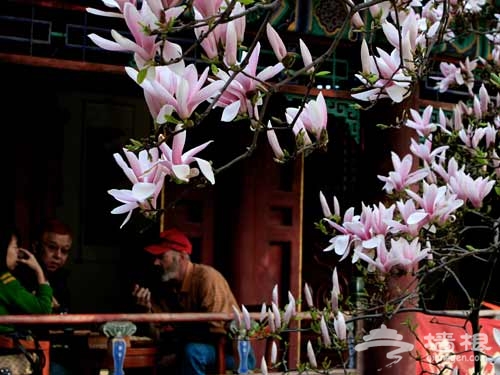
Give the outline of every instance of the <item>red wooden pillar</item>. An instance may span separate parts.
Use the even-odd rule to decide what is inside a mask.
[[[257,153],[245,161],[242,170],[243,175],[242,192],[239,213],[234,228],[235,232],[233,264],[234,275],[233,288],[236,298],[240,303],[258,308],[264,302],[270,306],[273,287],[278,283],[279,297],[279,304],[282,309],[288,301],[288,290],[297,298],[301,296],[302,230],[302,159],[283,166],[274,162],[269,148],[267,144],[265,149],[259,149]],[[299,335],[293,332],[290,336],[289,366],[294,367],[299,357]],[[257,350],[257,359],[260,364],[261,353]]]

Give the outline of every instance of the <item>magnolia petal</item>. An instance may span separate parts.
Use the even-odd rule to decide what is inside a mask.
[[[130,220],[132,214],[132,210],[130,210],[127,215],[126,217],[120,226],[120,229],[124,227],[123,226]]]
[[[312,294],[312,290],[311,289],[307,283],[305,283],[304,290],[305,297],[307,305],[310,307],[308,308],[313,308],[314,306]]]
[[[339,235],[335,237],[335,245],[334,249],[336,254],[340,256],[345,255],[347,251],[350,239],[350,235]]]
[[[119,44],[101,37],[98,35],[93,33],[88,35],[89,38],[99,47],[106,50],[115,51],[127,51],[129,50],[123,47]]]
[[[111,211],[111,214],[121,214],[129,212],[138,207],[138,204],[134,202],[130,202],[122,205],[115,208]]]
[[[332,344],[331,340],[327,326],[324,316],[322,315],[320,322],[320,328],[321,334],[323,341],[324,345],[328,347]]]
[[[187,182],[189,181],[190,169],[189,165],[183,164],[181,165],[172,165],[172,171],[175,177],[182,181]]]
[[[139,201],[143,201],[153,195],[156,188],[156,185],[152,183],[143,182],[139,182],[139,183],[134,184],[132,188],[132,193],[135,198]]]
[[[264,356],[263,355],[261,362],[261,367],[260,367],[262,375],[268,375],[268,373],[267,364]]]
[[[221,121],[226,122],[230,122],[235,119],[239,112],[241,104],[239,100],[236,101],[230,104],[225,107],[222,114]]]
[[[278,60],[281,61],[286,57],[287,53],[286,47],[285,46],[282,40],[279,35],[269,22],[266,26],[266,31],[269,42],[270,43],[274,53]]]
[[[344,316],[340,311],[337,313],[337,317],[334,320],[334,329],[336,333],[336,334],[340,340],[345,340],[347,336],[347,330]]]
[[[307,46],[303,41],[302,39],[299,39],[299,45],[301,53],[302,58],[304,63],[305,68],[306,67],[312,64],[313,60],[312,61],[312,56]],[[306,71],[310,73],[314,71],[314,66],[313,66]]]
[[[86,8],[87,13],[99,16],[109,17],[118,18],[123,18],[123,15],[120,13],[107,11],[103,11],[93,8],[90,7]]]
[[[202,173],[212,185],[215,184],[215,178],[211,163],[203,159],[194,157],[194,159],[197,163]]]
[[[175,108],[171,105],[169,104],[165,104],[160,110],[156,118],[156,122],[159,124],[162,124],[167,122],[166,116],[170,116],[172,113],[174,109]]]
[[[272,309],[274,317],[275,326],[278,331],[281,327],[281,315],[278,307],[273,301],[272,303]]]
[[[320,200],[320,202],[324,217],[328,218],[332,216],[332,214],[325,197],[322,191],[321,190],[319,194]]]
[[[424,212],[414,212],[408,217],[407,222],[408,225],[413,225],[418,223],[428,217],[428,213]]]
[[[266,303],[264,302],[263,301],[261,308],[259,320],[261,322],[263,322],[267,315],[266,313],[267,309]]]
[[[308,340],[307,345],[307,354],[309,363],[312,369],[313,368],[317,368],[317,362],[313,348],[311,343],[310,340]]]
[[[270,360],[271,358],[271,363],[274,364],[277,362],[277,353],[278,355],[277,345],[275,341],[273,340],[271,348],[271,355]]]
[[[251,321],[250,316],[248,311],[244,305],[242,305],[242,312],[243,320],[245,324],[245,326],[248,332],[251,328]]]
[[[278,284],[275,284],[272,291],[272,302],[278,305]]]
[[[238,329],[240,329],[242,325],[242,322],[239,310],[238,309],[235,305],[232,305],[233,314],[236,322],[237,322]]]
[[[125,162],[120,154],[116,153],[112,155],[114,156],[115,161],[123,171],[132,184],[139,182],[137,177],[132,170]]]

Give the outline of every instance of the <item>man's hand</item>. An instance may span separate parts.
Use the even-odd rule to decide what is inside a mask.
[[[135,284],[133,289],[132,294],[135,298],[137,304],[147,309],[150,311],[152,310],[151,297],[150,289],[142,287],[137,284]]]

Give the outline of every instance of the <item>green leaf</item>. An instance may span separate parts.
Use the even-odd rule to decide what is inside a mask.
[[[332,73],[328,71],[322,71],[315,73],[316,78],[317,77],[321,77],[324,76],[329,75]]]
[[[137,79],[137,81],[140,85],[143,82],[147,75],[148,67],[141,69],[138,74]]]

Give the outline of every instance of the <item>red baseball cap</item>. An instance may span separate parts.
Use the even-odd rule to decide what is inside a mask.
[[[172,250],[189,254],[193,253],[192,252],[192,245],[188,238],[184,233],[177,229],[173,228],[164,231],[160,233],[160,242],[146,246],[144,249],[148,252],[154,255],[160,255],[168,251]]]

